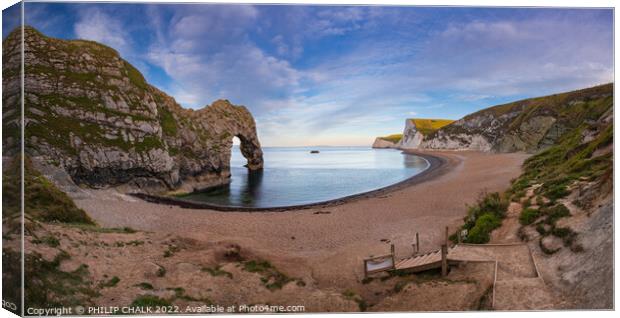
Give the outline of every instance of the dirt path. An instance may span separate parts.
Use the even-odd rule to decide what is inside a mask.
[[[556,301],[552,291],[538,271],[539,266],[536,260],[536,256],[531,252],[531,248],[519,239],[518,232],[520,227],[519,216],[523,208],[520,203],[511,202],[501,227],[492,232],[491,239],[491,244],[524,244],[510,248],[510,245],[497,249],[498,265],[498,273],[495,288],[495,310],[542,310],[555,308]]]

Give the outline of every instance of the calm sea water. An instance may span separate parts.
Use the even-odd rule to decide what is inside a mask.
[[[185,199],[226,206],[261,207],[276,207],[314,203],[336,199],[385,187],[404,180],[419,173],[427,168],[428,164],[423,158],[413,155],[402,154],[401,151],[388,149],[374,149],[366,147],[319,147],[263,148],[265,164],[263,171],[249,172],[243,165],[247,162],[236,145],[232,151],[231,168],[232,179],[230,184],[182,197]],[[320,150],[319,154],[311,154],[310,150]]]

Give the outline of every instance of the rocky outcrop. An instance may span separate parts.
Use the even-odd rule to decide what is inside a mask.
[[[31,156],[43,159],[66,170],[77,184],[99,187],[126,184],[143,191],[169,190],[181,187],[188,191],[229,182],[232,139],[236,136],[241,140],[241,151],[248,161],[248,169],[261,169],[263,165],[262,153],[253,117],[245,107],[232,105],[228,100],[219,100],[199,110],[183,109],[174,99],[147,83],[141,73],[121,57],[115,50],[95,42],[80,40],[67,41],[48,37],[27,26],[24,40],[25,80],[25,152]],[[14,69],[20,63],[4,63],[3,68],[4,106],[3,115],[5,124],[10,124],[19,118],[18,113],[10,109],[19,109],[19,69]],[[13,32],[4,41],[3,60],[8,61],[20,58],[20,32]],[[16,151],[18,136],[5,136],[3,142],[5,151]]]
[[[424,149],[436,149],[469,150],[503,152],[536,152],[555,144],[566,132],[576,128],[585,122],[595,120],[589,116],[601,109],[605,109],[613,107],[613,83],[599,86],[571,92],[524,100],[485,109],[467,116],[426,136],[416,147]]]
[[[388,140],[386,140],[380,137],[377,137],[373,143],[372,146],[372,148],[381,149],[397,148],[396,144]]]

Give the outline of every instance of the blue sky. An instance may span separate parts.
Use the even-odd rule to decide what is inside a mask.
[[[66,39],[81,38],[102,42],[116,49],[142,72],[149,82],[173,96],[185,107],[202,108],[220,97],[247,106],[256,117],[261,142],[267,146],[316,145],[370,145],[375,136],[401,132],[406,117],[457,119],[482,108],[519,99],[576,89],[613,81],[613,11],[609,9],[545,9],[348,6],[301,6],[178,4],[94,4],[26,3],[26,22],[48,35]],[[15,20],[5,19],[2,32],[5,37]]]

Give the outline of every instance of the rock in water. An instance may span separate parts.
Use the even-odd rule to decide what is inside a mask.
[[[236,106],[224,99],[198,110],[184,109],[171,97],[147,83],[141,73],[121,57],[114,49],[92,41],[76,40],[69,41],[47,37],[31,27],[26,27],[24,40],[25,78],[25,150],[28,155],[53,163],[67,171],[75,183],[98,187],[126,184],[139,191],[156,191],[182,188],[190,191],[229,182],[232,138],[238,136],[242,153],[247,159],[247,167],[254,170],[263,168],[263,157],[253,117],[244,106]],[[19,125],[19,111],[19,101],[20,63],[10,63],[21,58],[21,29],[16,29],[3,42],[3,69],[5,88],[3,92],[5,125]],[[19,152],[18,137],[4,135],[5,150]]]

